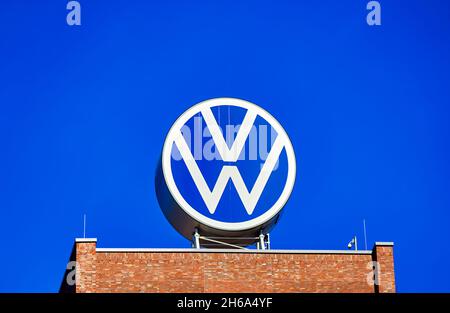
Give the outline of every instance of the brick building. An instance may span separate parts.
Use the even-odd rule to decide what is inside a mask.
[[[77,261],[76,269],[77,277],[76,284],[69,286],[66,277],[71,269],[67,270],[60,288],[61,292],[187,292],[362,292],[366,293],[383,292],[395,292],[395,281],[392,243],[376,243],[372,251],[336,250],[254,250],[206,249],[143,249],[97,248],[97,240],[84,238],[75,241],[70,261]],[[376,271],[378,284],[374,283],[373,276]],[[378,269],[372,270],[373,264],[377,264]]]

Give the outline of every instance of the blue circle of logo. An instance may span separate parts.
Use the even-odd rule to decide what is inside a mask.
[[[167,136],[163,151],[162,166],[168,189],[175,201],[186,213],[202,224],[222,230],[236,230],[252,228],[265,223],[282,209],[292,190],[295,179],[295,157],[291,142],[283,128],[269,113],[252,103],[234,98],[217,98],[202,102],[189,109],[177,120]]]

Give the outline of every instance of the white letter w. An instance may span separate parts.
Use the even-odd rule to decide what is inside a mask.
[[[181,132],[179,130],[174,140],[193,180],[210,213],[214,213],[223,194],[228,181],[231,179],[245,208],[246,212],[251,216],[256,206],[285,145],[285,140],[279,133],[274,142],[271,150],[261,170],[251,191],[249,192],[241,175],[237,167],[228,165],[223,166],[212,192],[209,188]],[[232,162],[236,162],[244,146],[256,118],[256,113],[248,110],[231,149],[227,145],[214,116],[210,108],[202,109],[202,115],[214,141],[217,149],[223,161]]]

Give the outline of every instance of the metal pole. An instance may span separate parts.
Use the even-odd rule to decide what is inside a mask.
[[[365,246],[365,250],[367,250],[367,239],[366,230],[366,226],[365,219],[363,219],[364,232]]]
[[[265,245],[264,238],[265,237],[263,233],[261,232],[259,236],[259,241],[260,239],[259,243],[262,250],[265,250],[266,249]]]
[[[355,235],[354,239],[355,243],[355,251],[359,250],[358,249],[357,238]]]
[[[200,249],[200,236],[197,229],[195,229],[194,238],[194,245],[196,249]]]
[[[83,217],[83,238],[86,238],[86,214],[84,214]]]

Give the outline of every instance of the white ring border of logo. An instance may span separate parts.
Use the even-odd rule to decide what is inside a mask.
[[[203,101],[191,107],[180,116],[171,127],[164,143],[162,155],[162,169],[165,181],[171,194],[178,205],[189,215],[200,223],[220,230],[229,231],[240,231],[255,228],[271,220],[284,206],[288,200],[295,184],[296,170],[296,161],[293,147],[289,137],[281,125],[270,113],[253,103],[241,99],[233,98],[215,98]],[[200,112],[205,107],[209,108],[217,106],[235,106],[250,110],[254,110],[274,128],[278,135],[285,138],[284,147],[286,151],[288,164],[288,173],[285,186],[279,198],[271,208],[256,218],[242,222],[224,222],[215,220],[205,216],[193,208],[183,197],[179,191],[172,174],[171,161],[172,149],[175,142],[176,130],[184,126],[189,119]]]

